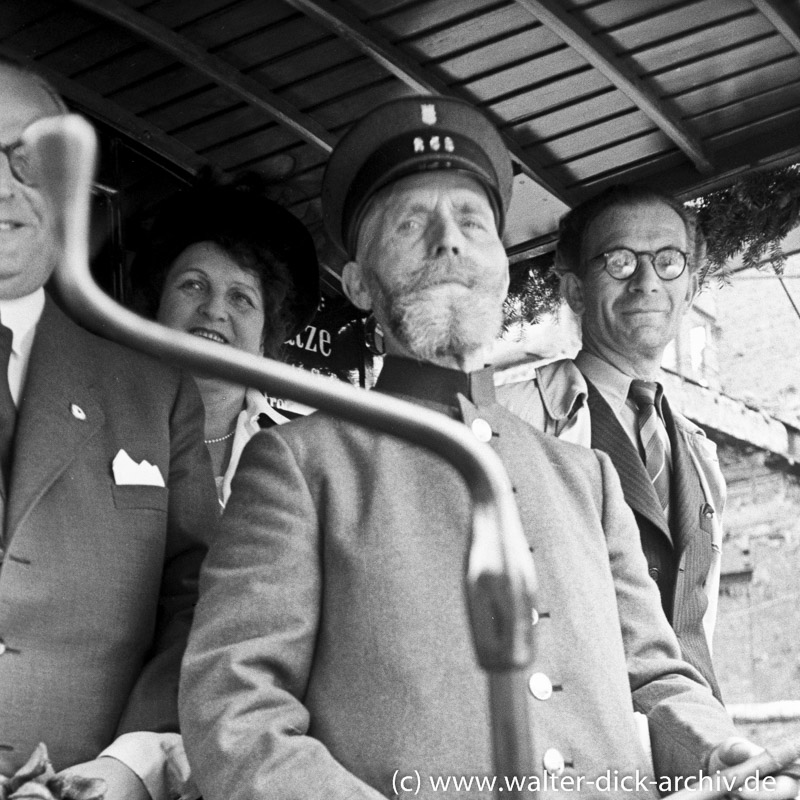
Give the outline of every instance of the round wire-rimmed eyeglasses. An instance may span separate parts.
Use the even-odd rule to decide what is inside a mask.
[[[636,274],[643,256],[648,256],[658,277],[664,281],[670,281],[679,278],[684,272],[687,262],[687,254],[679,249],[667,246],[656,251],[635,251],[629,248],[615,248],[588,259],[591,264],[600,262],[609,275],[616,280],[628,280]]]

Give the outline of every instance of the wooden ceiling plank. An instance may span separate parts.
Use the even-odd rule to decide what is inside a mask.
[[[579,116],[584,97],[606,91],[617,91],[600,72],[587,67],[584,71],[572,74],[547,83],[541,84],[489,104],[494,113],[514,126],[534,120],[545,120],[547,116],[564,108],[574,108]],[[626,96],[622,95],[631,105],[635,105]]]
[[[96,27],[96,22],[87,14],[77,13],[69,7],[62,7],[45,17],[22,26],[10,36],[4,37],[4,44],[15,49],[26,53],[35,58],[50,58],[53,53],[58,54],[65,46],[69,47],[74,40],[79,39]]]
[[[197,70],[232,93],[293,130],[303,139],[328,154],[332,149],[333,139],[328,131],[311,118],[301,112],[279,97],[220,58],[211,54],[190,40],[139,12],[135,11],[119,0],[69,0],[74,4],[92,11],[134,33],[153,45],[170,53],[181,62]]]
[[[375,63],[365,59],[359,58],[347,63],[338,65],[295,82],[291,87],[286,89],[286,96],[300,107],[312,111],[323,105],[334,103],[340,98],[355,96],[373,86],[386,80],[385,72]]]
[[[752,67],[743,73],[731,78],[727,77],[715,82],[681,89],[680,102],[690,120],[697,126],[699,116],[774,90],[783,90],[784,86],[800,79],[800,71],[797,67],[796,60],[783,59]],[[798,103],[800,99],[795,95],[793,102]]]
[[[491,74],[465,80],[459,86],[481,102],[491,105],[495,105],[505,99],[547,84],[563,79],[565,75],[588,72],[589,68],[581,57],[567,48],[534,57],[526,63],[519,63]]]
[[[103,52],[107,54],[102,61],[84,66],[80,70],[64,69],[61,65],[65,63],[63,60],[53,61],[48,57],[46,63],[62,73],[66,74],[104,96],[119,102],[119,93],[146,80],[153,74],[159,75],[167,72],[171,66],[178,66],[175,61],[169,54],[148,47],[134,39],[134,45],[124,49],[120,47],[115,52],[109,48],[103,47]],[[151,102],[155,99],[151,94]],[[78,47],[75,52],[81,52]],[[107,39],[113,38],[107,35]]]
[[[215,54],[240,68],[242,72],[252,78],[261,74],[268,78],[268,83],[276,92],[281,91],[287,83],[293,83],[308,73],[312,74],[353,58],[352,49],[343,42],[338,41],[325,30],[321,36],[318,26],[309,24],[307,19],[291,11],[293,18],[286,22],[237,41],[215,48]],[[320,51],[332,50],[339,55],[334,57],[333,62],[316,60]],[[295,63],[298,68],[288,74],[282,67],[287,61]],[[208,38],[213,42],[213,35]]]
[[[795,53],[776,33],[771,36],[744,42],[735,46],[701,55],[690,62],[686,61],[678,68],[667,68],[650,74],[649,80],[655,84],[663,97],[675,99],[680,95],[695,88],[716,84],[733,79],[737,79],[766,64],[788,60],[794,62],[796,68],[800,73],[800,61]],[[687,113],[681,104],[683,114]]]
[[[556,33],[633,101],[692,161],[701,173],[707,174],[713,172],[714,167],[700,140],[693,134],[669,111],[661,100],[624,64],[617,58],[613,51],[595,36],[576,18],[568,14],[557,0],[514,0]]]
[[[612,183],[621,181],[630,182],[646,179],[682,200],[688,200],[729,185],[738,177],[754,169],[775,168],[796,163],[800,157],[797,130],[800,125],[800,109],[794,108],[780,118],[768,121],[770,126],[765,130],[759,123],[748,131],[750,138],[735,137],[728,134],[713,137],[712,142],[714,146],[717,168],[717,174],[703,180],[689,162],[677,160],[675,152],[667,155],[662,154],[651,160],[625,166],[603,176],[596,176],[574,187],[579,196],[591,196]]]
[[[246,169],[251,170],[262,171],[264,167],[269,168],[270,164],[277,159],[288,157],[292,158],[294,166],[291,174],[293,187],[295,181],[295,177],[299,175],[306,175],[309,171],[325,166],[325,161],[321,161],[317,152],[312,150],[303,144],[297,144],[293,147],[289,148],[282,152],[275,154],[264,154],[251,158],[240,158],[231,162],[230,170],[235,171]]]
[[[409,41],[434,30],[446,31],[460,28],[462,24],[468,23],[478,15],[484,15],[508,0],[439,0],[438,0],[418,0],[377,17],[371,9],[364,16],[369,22],[369,27],[388,39],[405,44]]]
[[[454,26],[438,27],[407,40],[404,44],[408,49],[421,53],[425,59],[440,64],[443,60],[452,58],[459,54],[479,48],[487,49],[501,41],[505,51],[509,37],[525,32],[530,37],[535,31],[547,30],[516,4],[510,4],[483,13]]]
[[[230,141],[231,136],[235,136],[235,141],[239,141],[241,136],[250,135],[246,132],[257,130],[267,131],[278,143],[263,150],[264,155],[268,154],[276,147],[284,147],[297,142],[297,138],[288,129],[269,121],[265,127],[263,116],[250,106],[242,104],[224,113],[219,113],[190,125],[180,132],[181,140],[199,152],[206,154],[218,146],[222,147]]]
[[[668,154],[670,150],[675,150],[674,146],[660,129],[634,136],[627,140],[595,151],[587,155],[571,160],[567,166],[581,183],[619,170],[621,165],[631,165],[649,160],[659,154]]]
[[[448,94],[448,88],[446,84],[424,70],[415,62],[381,36],[377,35],[353,15],[328,0],[285,0],[289,5],[322,24],[370,58],[378,63],[394,76],[419,93]]]
[[[456,78],[458,84],[465,84],[499,72],[512,69],[513,65],[536,59],[550,51],[567,49],[560,38],[536,21],[531,20],[535,27],[522,27],[517,32],[506,35],[500,45],[494,40],[485,45],[479,45],[464,51],[460,51],[458,55],[441,59],[436,61],[438,67]]]
[[[558,164],[567,164],[587,153],[607,148],[614,143],[628,139],[638,135],[653,132],[654,123],[639,109],[635,111],[598,120],[595,124],[565,135],[553,138],[544,143],[538,142],[531,149],[535,152],[542,150],[547,152],[541,159],[549,167],[551,159],[554,166]]]
[[[423,69],[415,62],[381,36],[377,35],[357,18],[329,0],[285,0],[288,4],[325,26],[368,57],[381,65],[391,74],[418,93],[455,96],[445,83]],[[505,142],[513,158],[519,165],[523,172],[564,203],[571,205],[571,199],[562,184],[555,180],[531,157],[524,152],[519,144],[508,136],[504,135]]]
[[[796,52],[800,53],[800,30],[798,30],[797,23],[790,18],[783,7],[775,0],[750,0],[753,4],[760,12],[790,44]]]
[[[190,38],[194,41],[218,41],[222,39],[225,47],[236,41],[246,39],[252,35],[258,35],[266,29],[284,25],[296,14],[282,4],[260,0],[238,0],[233,4],[220,3],[220,0],[211,1],[206,13],[191,20],[185,19],[188,2],[176,3],[166,4],[169,14],[160,13],[159,5],[147,9],[148,16]],[[192,0],[192,13],[195,13],[195,0]],[[214,1],[218,8],[211,11]],[[174,10],[169,5],[176,6]]]
[[[4,39],[32,26],[41,24],[54,15],[58,10],[51,0],[30,0],[24,4],[20,3],[3,3],[3,12],[0,16],[0,38]]]
[[[697,70],[699,65],[708,65],[712,72],[714,58],[722,57],[731,52],[736,52],[753,44],[763,42],[774,54],[789,53],[796,55],[789,45],[775,31],[763,17],[756,20],[736,20],[706,29],[685,32],[680,38],[657,44],[650,48],[638,51],[635,58],[639,74],[652,85],[655,78],[672,71]]]
[[[299,145],[282,153],[272,155],[260,154],[249,154],[231,152],[220,156],[219,160],[229,171],[234,172],[245,170],[253,170],[270,175],[274,175],[277,180],[289,180],[286,176],[290,176],[290,183],[294,184],[298,175],[305,175],[310,171],[316,169],[324,169],[326,161],[320,157],[319,153],[304,145]],[[283,173],[277,172],[286,158],[290,163]]]
[[[341,136],[356,122],[364,116],[366,109],[372,109],[383,103],[402,97],[408,96],[410,92],[405,85],[387,75],[383,80],[361,90],[355,94],[346,95],[333,99],[326,99],[314,108],[315,116],[333,132]]]
[[[408,0],[351,0],[350,5],[358,10],[363,14],[365,18],[382,18],[395,12],[408,4]]]
[[[181,64],[174,63],[171,68],[154,72],[139,81],[113,92],[111,98],[131,111],[146,118],[152,113],[180,99],[196,94],[210,86],[208,79]]]
[[[181,32],[187,27],[207,19],[216,17],[221,13],[225,13],[226,5],[222,3],[222,11],[220,11],[221,0],[193,0],[189,3],[172,0],[160,0],[154,3],[150,0],[145,0],[140,6],[146,5],[148,15],[165,25]]]
[[[763,85],[749,97],[740,96],[734,101],[715,108],[706,107],[698,111],[692,118],[700,129],[708,131],[709,138],[717,138],[735,131],[742,130],[780,115],[791,112],[800,107],[800,79],[795,78],[792,82],[779,86],[767,87]]]
[[[182,171],[191,173],[195,172],[207,163],[205,159],[173,137],[84,86],[48,68],[40,62],[30,59],[20,52],[4,46],[0,46],[0,52],[30,66],[52,83],[69,105],[118,131],[128,138],[141,143],[162,158],[178,167]]]
[[[215,84],[208,84],[188,96],[180,96],[171,102],[159,105],[156,109],[142,112],[141,116],[173,136],[181,136],[196,125],[208,119],[240,108],[244,105],[241,101],[232,104],[229,93]],[[262,114],[261,121],[265,120]]]
[[[717,0],[693,0],[689,6],[685,4],[665,8],[664,0],[659,0],[648,10],[640,0],[636,0],[635,6],[629,2],[613,3],[593,7],[589,12],[591,19],[589,26],[592,33],[602,32],[607,41],[615,42],[628,53],[650,48],[654,40],[663,41],[678,39],[696,30],[713,31],[713,27],[735,21],[745,24],[748,17],[755,22],[755,16],[750,0],[726,0],[722,3]],[[631,20],[631,13],[637,16]]]
[[[684,175],[691,175],[691,181],[697,181],[699,174],[694,165],[687,161],[679,150],[674,149],[667,154],[661,153],[654,154],[653,158],[621,166],[617,165],[615,169],[590,177],[571,188],[583,199],[589,199],[610,186],[619,183],[634,183],[646,181],[650,185],[657,185],[660,189],[681,199],[691,199],[679,196],[678,191],[665,177],[680,171]]]
[[[596,124],[604,119],[637,109],[625,95],[612,89],[582,99],[579,105],[568,105],[532,121],[519,123],[514,126],[515,137],[527,148],[582,130],[589,130]]]

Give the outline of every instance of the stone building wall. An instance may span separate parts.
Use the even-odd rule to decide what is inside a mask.
[[[715,291],[717,302],[716,322],[719,332],[717,346],[721,387],[726,393],[778,417],[796,422],[800,419],[800,318],[791,301],[800,308],[800,253],[787,259],[782,285],[769,266],[760,271],[748,270],[734,275],[730,284]],[[784,251],[791,252],[800,248],[800,229],[795,229],[783,243]]]
[[[714,642],[714,660],[725,702],[735,704],[800,699],[800,469],[764,451],[724,437],[718,441],[721,466],[728,482],[728,501],[725,514],[726,538],[723,547],[723,574],[717,627]],[[793,723],[777,723],[743,726],[744,733],[767,744],[789,736],[800,736],[800,721]]]

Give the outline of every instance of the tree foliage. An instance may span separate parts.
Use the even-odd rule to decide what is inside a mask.
[[[724,279],[728,262],[741,253],[744,267],[759,267],[766,253],[770,265],[777,274],[782,274],[786,259],[780,243],[790,231],[800,223],[800,164],[784,168],[752,172],[738,179],[730,186],[703,196],[693,203],[698,211],[698,221],[706,239],[706,258],[702,277],[717,275]]]
[[[531,259],[527,259],[512,266],[508,294],[504,304],[504,326],[506,330],[523,323],[535,323],[543,314],[553,311],[558,307],[560,299],[558,276],[552,271],[553,253]]]

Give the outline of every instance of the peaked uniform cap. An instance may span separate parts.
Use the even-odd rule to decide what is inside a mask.
[[[425,95],[400,98],[379,106],[351,127],[334,148],[324,174],[322,188],[323,219],[328,236],[349,258],[354,256],[359,224],[368,201],[376,192],[400,178],[431,170],[457,170],[473,176],[484,186],[495,213],[498,231],[502,233],[511,193],[513,176],[510,157],[502,138],[492,123],[477,109],[467,102],[452,98]]]

